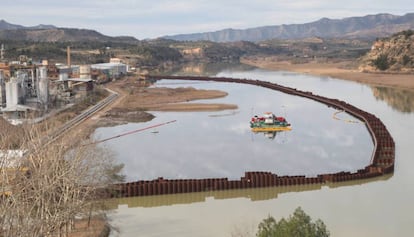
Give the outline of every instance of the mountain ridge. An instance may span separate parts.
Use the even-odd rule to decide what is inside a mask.
[[[313,22],[301,24],[287,24],[241,29],[231,29],[231,28],[210,32],[164,36],[163,38],[181,41],[192,41],[207,40],[217,42],[249,41],[256,42],[277,38],[282,39],[297,39],[313,37],[322,37],[333,38],[337,37],[354,38],[369,38],[374,39],[378,37],[385,37],[400,31],[414,28],[414,13],[408,13],[401,16],[384,13],[373,15],[368,15],[360,17],[351,17],[340,19],[321,18],[321,19]]]
[[[53,25],[49,25],[41,24],[34,26],[24,26],[16,24],[13,24],[8,22],[3,19],[1,19],[0,22],[0,30],[10,30],[27,29],[50,29],[57,28],[57,27]]]
[[[0,22],[0,40],[17,40],[24,41],[47,42],[64,42],[87,41],[93,41],[106,42],[110,41],[115,42],[125,42],[123,43],[137,42],[138,40],[131,36],[115,36],[115,37],[103,35],[103,34],[95,30],[88,29],[68,28],[64,28],[58,27],[51,25],[40,24],[36,26],[24,26],[10,23],[2,19]]]

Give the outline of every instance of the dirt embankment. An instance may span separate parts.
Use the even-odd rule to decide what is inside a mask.
[[[348,61],[319,63],[321,62],[311,61],[307,63],[293,64],[290,62],[285,60],[281,61],[275,56],[265,57],[260,57],[256,56],[254,57],[243,58],[241,61],[242,63],[270,70],[280,70],[289,71],[308,74],[318,76],[323,76],[346,80],[355,81],[366,84],[387,87],[394,87],[404,89],[414,90],[414,75],[410,74],[401,74],[379,73],[370,73],[362,72],[353,66],[349,66],[354,62]]]
[[[102,115],[98,126],[109,126],[121,124],[129,122],[141,122],[150,121],[154,116],[146,111],[180,111],[184,112],[197,111],[210,111],[231,110],[238,109],[237,105],[217,103],[195,103],[190,101],[198,100],[219,98],[227,96],[227,93],[219,90],[201,90],[190,87],[168,88],[152,88],[142,84],[134,78],[128,78],[112,83],[107,86],[119,93],[121,98],[111,109],[107,111]]]

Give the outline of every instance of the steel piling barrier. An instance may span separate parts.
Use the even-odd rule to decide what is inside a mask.
[[[190,179],[172,180],[160,178],[149,181],[140,181],[129,183],[115,184],[108,193],[109,197],[121,197],[142,196],[211,191],[235,189],[240,189],[281,186],[306,185],[320,184],[340,182],[370,178],[391,173],[394,171],[395,154],[395,145],[394,141],[386,127],[376,116],[338,99],[333,99],[313,94],[314,93],[299,90],[279,85],[274,83],[256,80],[219,77],[170,76],[149,76],[153,79],[186,80],[209,81],[240,83],[259,86],[314,100],[336,109],[344,111],[363,121],[371,135],[374,145],[374,149],[371,158],[371,162],[365,167],[353,173],[349,172],[341,172],[326,174],[320,174],[315,177],[295,176],[279,176],[270,172],[245,172],[245,175],[238,180],[228,180],[228,178],[202,179]]]

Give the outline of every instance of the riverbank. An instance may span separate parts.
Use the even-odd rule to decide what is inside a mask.
[[[361,72],[354,66],[353,66],[351,61],[327,62],[322,63],[320,62],[312,61],[305,63],[300,63],[294,64],[285,60],[280,60],[275,56],[264,57],[256,56],[241,58],[241,63],[269,70],[275,70],[288,71],[313,75],[316,76],[329,77],[346,80],[354,81],[365,84],[377,86],[399,88],[403,89],[414,90],[414,75],[408,74],[371,73]]]

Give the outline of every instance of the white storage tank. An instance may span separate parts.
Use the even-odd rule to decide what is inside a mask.
[[[91,66],[89,65],[81,65],[80,68],[80,78],[83,79],[90,79],[91,77]]]
[[[69,79],[68,78],[68,74],[66,73],[60,73],[59,76],[59,80],[62,81]]]

